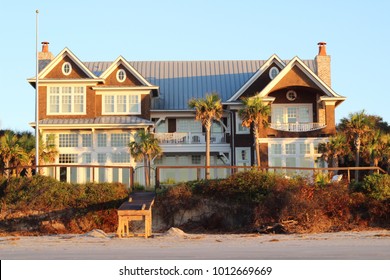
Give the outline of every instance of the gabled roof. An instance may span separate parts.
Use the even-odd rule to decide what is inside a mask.
[[[105,79],[116,69],[117,69],[119,65],[123,65],[135,78],[145,86],[154,86],[149,82],[132,66],[121,56],[119,56],[100,76],[100,78]]]
[[[227,102],[233,102],[240,98],[243,93],[264,73],[272,64],[276,64],[280,69],[282,69],[287,65],[275,54],[274,54],[263,64],[245,84],[241,86],[241,87],[232,97],[227,100]]]
[[[85,73],[88,78],[93,79],[98,79],[98,77],[83,64],[68,48],[64,48],[60,53],[39,72],[38,78],[40,79],[44,79],[49,72],[65,57],[67,56]]]
[[[288,73],[294,68],[292,67],[297,67],[321,90],[325,93],[328,98],[330,98],[334,101],[342,101],[346,99],[346,98],[338,94],[325,83],[320,79],[318,77],[305,63],[296,56],[285,66],[282,70],[258,95],[263,98],[267,96],[272,90],[286,75]]]
[[[152,110],[159,110],[163,111],[170,110],[188,110],[188,100],[191,98],[202,98],[208,93],[217,92],[224,103],[229,99],[269,60],[221,60],[219,61],[127,61],[135,69],[150,83],[159,87],[160,97],[152,100]],[[111,66],[112,62],[105,61],[101,62],[83,62],[94,73],[99,76]],[[304,60],[308,67],[315,71],[315,64],[314,60]],[[286,65],[289,61],[281,61]]]

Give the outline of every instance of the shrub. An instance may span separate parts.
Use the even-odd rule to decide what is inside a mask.
[[[379,200],[383,200],[390,199],[390,175],[386,174],[371,174],[373,175],[366,176],[363,181],[361,185],[355,187],[356,190],[361,191],[370,197]]]

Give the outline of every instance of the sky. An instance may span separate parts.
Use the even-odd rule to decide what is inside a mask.
[[[336,110],[336,122],[352,113],[364,110],[369,114],[380,116],[390,124],[390,89],[386,86],[390,78],[389,64],[390,60],[390,1],[379,0],[361,1],[337,0],[321,1],[299,0],[289,1],[241,0],[237,1],[223,0],[189,0],[185,1],[173,0],[154,1],[150,0],[69,0],[65,1],[45,0],[19,0],[2,3],[0,21],[1,46],[0,53],[0,129],[12,129],[20,131],[33,131],[29,125],[35,119],[35,89],[28,84],[27,79],[35,76],[36,23],[36,12],[38,8],[38,30],[39,50],[41,41],[50,41],[50,52],[56,55],[67,46],[81,61],[113,61],[121,55],[128,60],[257,60],[264,60],[276,53],[281,59],[292,59],[295,55],[302,59],[313,59],[318,53],[317,42],[327,42],[327,53],[331,56],[332,88],[339,94],[348,98]]]

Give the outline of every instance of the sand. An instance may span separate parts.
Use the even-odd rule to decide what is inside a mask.
[[[253,234],[188,234],[175,227],[165,233],[159,234],[154,234],[152,238],[137,237],[120,239],[113,234],[108,234],[99,230],[95,230],[86,234],[78,235],[73,234],[42,236],[6,236],[0,237],[0,259],[5,260],[21,259],[50,260],[54,259],[75,260],[124,260],[128,259],[141,260],[155,259],[166,260],[178,259],[182,260],[235,259],[296,260],[308,259],[321,260],[337,260],[341,259],[356,260],[390,260],[390,231],[383,230],[356,232],[347,232],[312,234],[267,235]]]

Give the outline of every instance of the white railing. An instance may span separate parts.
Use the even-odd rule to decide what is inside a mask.
[[[155,133],[154,136],[158,140],[160,144],[205,144],[206,142],[205,137],[205,133],[197,132],[190,132],[186,133],[180,132],[176,132],[174,133]],[[225,133],[211,133],[210,139],[210,143],[213,144],[217,144],[226,143],[226,138]]]
[[[322,123],[271,123],[270,127],[276,130],[286,131],[297,132],[304,132],[316,130],[326,127],[326,124]]]

